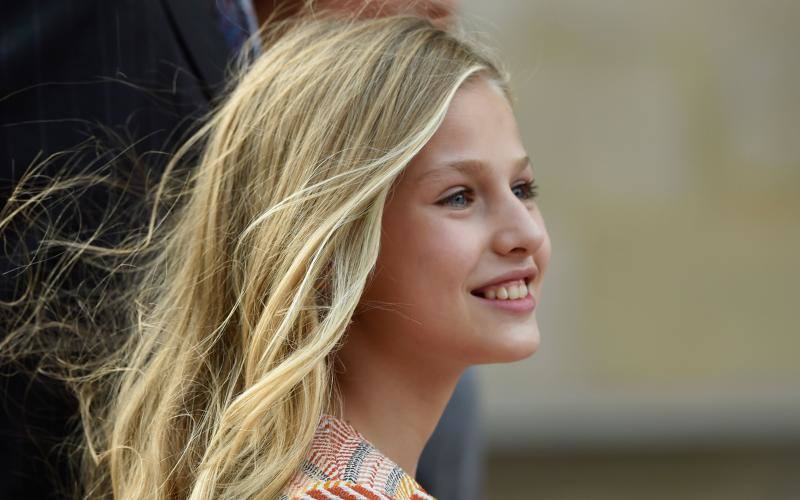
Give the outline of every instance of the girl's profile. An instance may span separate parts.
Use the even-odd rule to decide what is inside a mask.
[[[69,333],[70,342],[53,344],[49,367],[71,383],[81,401],[80,494],[85,497],[179,498],[431,498],[413,479],[417,461],[461,374],[471,365],[518,361],[534,353],[540,340],[536,312],[551,245],[536,199],[534,171],[516,128],[506,75],[482,49],[422,19],[404,16],[361,20],[322,15],[277,24],[264,34],[265,49],[238,78],[205,124],[175,156],[157,190],[147,195],[148,220],[143,230],[115,245],[49,238],[47,244],[64,249],[63,268],[80,258],[92,261],[124,284],[104,291],[103,301],[54,320],[45,304],[57,288],[59,272],[48,273],[38,290],[29,290],[2,352],[11,359],[40,348],[56,326]],[[17,191],[1,219],[4,225],[63,188],[54,184],[34,197]]]

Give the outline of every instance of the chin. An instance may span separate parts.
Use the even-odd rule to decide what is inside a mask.
[[[511,353],[510,358],[505,362],[514,362],[523,360],[528,358],[532,356],[537,352],[539,345],[539,339],[537,335],[535,340],[526,343],[515,347],[517,348]]]
[[[538,349],[540,341],[538,328],[532,333],[527,331],[524,336],[510,336],[500,345],[493,346],[492,353],[488,360],[484,361],[484,364],[499,363],[510,363],[520,361],[531,357]]]
[[[517,328],[509,332],[507,345],[511,354],[512,361],[522,360],[530,357],[537,351],[540,343],[540,334],[538,322],[534,319],[531,323],[523,327]]]

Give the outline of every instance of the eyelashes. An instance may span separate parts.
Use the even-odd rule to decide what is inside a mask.
[[[524,189],[525,194],[521,199],[527,200],[536,198],[538,195],[538,190],[539,188],[535,181],[525,182],[526,183],[516,185],[513,189],[520,187]]]
[[[463,208],[474,202],[474,190],[466,188],[456,192],[449,196],[437,202],[438,205],[456,208]],[[522,193],[519,200],[526,201],[531,200],[537,197],[539,187],[534,181],[530,181],[518,184],[512,187],[512,191],[520,189]]]

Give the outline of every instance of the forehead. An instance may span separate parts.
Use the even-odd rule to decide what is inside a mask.
[[[520,158],[525,156],[525,150],[520,141],[516,122],[510,105],[502,90],[485,78],[481,78],[467,84],[457,91],[442,123],[431,139],[408,166],[406,174],[410,181],[414,182],[423,176],[428,177],[433,173],[442,169],[443,165],[462,162],[479,162],[489,165],[515,163]]]

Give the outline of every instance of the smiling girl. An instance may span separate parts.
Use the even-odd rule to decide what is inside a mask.
[[[282,26],[267,38],[273,41],[241,77],[207,123],[175,159],[155,196],[148,231],[135,245],[112,249],[93,244],[67,245],[72,257],[122,256],[140,270],[115,305],[121,325],[96,325],[72,329],[118,339],[118,344],[68,365],[82,404],[84,495],[123,498],[351,498],[357,493],[370,498],[430,498],[413,479],[417,461],[461,374],[471,365],[522,360],[536,351],[539,340],[536,312],[551,245],[535,199],[534,172],[518,134],[503,73],[475,47],[427,22],[409,16],[369,20],[318,18]],[[17,323],[17,345],[52,326],[39,310]],[[177,167],[194,159],[197,163],[185,185]]]

